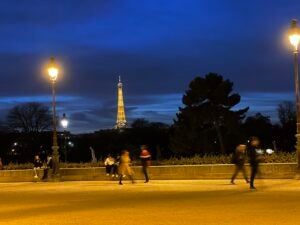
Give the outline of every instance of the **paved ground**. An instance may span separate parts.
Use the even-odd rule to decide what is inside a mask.
[[[101,224],[136,225],[151,224],[155,225],[180,224],[199,224],[203,225],[218,224],[300,224],[300,181],[292,180],[260,180],[256,181],[257,191],[250,191],[247,186],[242,180],[238,180],[236,185],[229,185],[227,180],[195,180],[191,181],[152,181],[148,185],[138,181],[135,185],[125,181],[122,187],[113,182],[72,182],[50,183],[0,183],[0,224],[9,224],[28,225],[32,224],[41,225],[54,224],[58,225],[71,224],[81,224],[88,225]]]

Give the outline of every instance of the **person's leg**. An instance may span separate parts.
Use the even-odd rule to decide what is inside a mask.
[[[120,174],[119,179],[119,185],[122,185],[122,180],[123,176],[124,175]]]
[[[147,171],[147,166],[143,165],[143,167],[142,167],[145,178],[145,181],[146,183],[149,182],[149,179]]]
[[[254,181],[256,173],[257,173],[257,167],[256,166],[252,166],[251,169],[250,185],[251,190],[252,189],[255,189],[254,185]]]
[[[48,167],[44,168],[44,172],[42,180],[43,178],[43,180],[48,178]]]
[[[250,183],[249,182],[246,171],[245,166],[242,166],[241,169],[242,172],[245,180],[246,180],[246,183]]]
[[[110,165],[109,168],[109,175],[112,175],[113,173],[113,165]]]
[[[38,168],[34,167],[34,178],[38,178],[37,169]]]
[[[115,165],[113,165],[113,174],[116,176],[114,177],[118,177],[118,167],[115,163]]]
[[[110,174],[109,173],[109,165],[106,165],[106,175]]]
[[[235,169],[231,179],[231,183],[234,184],[234,181],[239,171],[239,170],[238,166],[235,166]]]
[[[133,175],[131,175],[133,174],[129,175],[129,177],[133,184],[135,183],[135,181]]]

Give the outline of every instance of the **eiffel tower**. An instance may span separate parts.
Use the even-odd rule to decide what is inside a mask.
[[[123,96],[122,86],[123,86],[121,82],[121,78],[119,75],[118,90],[118,104],[117,115],[117,119],[115,128],[118,129],[122,129],[126,127],[127,123],[125,113],[124,103]]]

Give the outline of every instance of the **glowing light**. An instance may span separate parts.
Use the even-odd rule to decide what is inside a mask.
[[[48,68],[48,73],[50,77],[51,80],[55,81],[57,79],[58,73],[58,69],[56,68],[51,67],[53,68]]]
[[[65,113],[64,112],[63,117],[61,121],[61,124],[64,129],[66,129],[68,127],[69,121],[67,118]]]
[[[290,42],[294,47],[296,51],[297,49],[298,51],[298,47],[300,40],[300,35],[296,34],[291,35],[289,36]]]
[[[48,65],[48,73],[50,77],[50,78],[52,81],[56,81],[56,80],[58,76],[58,71],[59,73],[58,67],[56,63],[54,58],[52,57],[51,56],[50,61]]]
[[[289,39],[292,46],[293,46],[296,52],[298,50],[298,46],[300,41],[300,30],[297,24],[297,20],[295,19],[294,18],[291,22],[291,24],[290,28],[288,32]]]

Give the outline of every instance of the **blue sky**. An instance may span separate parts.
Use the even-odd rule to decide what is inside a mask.
[[[50,85],[42,69],[50,56],[55,56],[63,69],[57,85],[58,101],[58,114],[66,113],[70,120],[70,131],[77,133],[86,132],[113,127],[116,119],[116,97],[118,75],[122,76],[127,117],[129,122],[142,117],[152,121],[171,123],[181,103],[181,98],[190,81],[197,76],[203,76],[210,72],[215,72],[234,82],[234,89],[243,97],[239,107],[250,106],[250,114],[261,112],[276,121],[276,107],[279,102],[286,100],[294,101],[293,64],[291,50],[285,41],[285,32],[288,28],[292,18],[298,18],[300,11],[300,4],[296,1],[272,1],[262,0],[244,1],[158,0],[122,0],[117,1],[91,0],[50,0],[26,0],[1,0],[0,5],[0,24],[1,28],[0,43],[0,117],[3,121],[8,110],[16,104],[32,101],[42,102],[50,106],[51,100]]]

